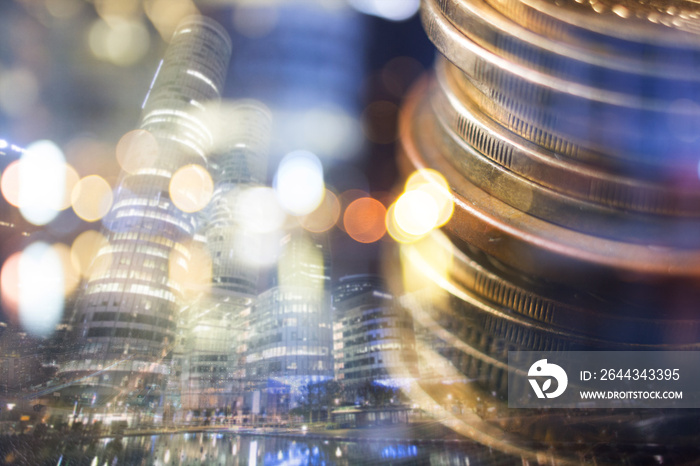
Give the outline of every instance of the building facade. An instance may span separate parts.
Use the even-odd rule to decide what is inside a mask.
[[[202,230],[212,267],[211,286],[205,289],[191,305],[181,313],[182,338],[181,353],[181,410],[205,414],[229,414],[235,410],[243,388],[239,372],[242,362],[240,347],[248,322],[248,316],[257,296],[259,273],[257,265],[245,260],[246,248],[255,247],[256,235],[246,223],[241,207],[241,195],[246,191],[264,183],[270,135],[271,116],[266,108],[254,101],[240,101],[226,105],[222,112],[221,142],[210,159],[209,167],[214,183],[214,192],[206,214]]]
[[[273,286],[259,295],[256,304],[250,313],[245,342],[245,373],[244,414],[258,417],[263,415],[270,420],[285,416],[298,402],[302,387],[310,383],[322,382],[333,378],[332,353],[332,336],[329,285],[330,279],[330,257],[326,235],[312,235],[300,229],[289,231],[283,239],[282,251],[278,265],[277,276]]]
[[[366,383],[375,383],[396,388],[404,385],[410,380],[418,377],[417,359],[412,317],[396,303],[391,295],[386,292],[382,280],[376,276],[363,274],[343,277],[335,287],[333,293],[333,328],[335,376],[338,381],[343,383],[349,391]]]
[[[81,342],[81,350],[61,367],[60,374],[66,380],[81,380],[71,388],[80,392],[80,396],[96,399],[98,404],[154,406],[160,403],[161,391],[169,372],[168,358],[175,342],[178,310],[182,307],[182,284],[170,279],[170,269],[173,264],[185,267],[191,256],[186,244],[197,228],[197,216],[178,210],[169,197],[169,183],[176,170],[188,164],[206,165],[207,157],[213,138],[207,115],[208,105],[219,100],[231,51],[231,42],[222,27],[212,20],[196,16],[185,19],[177,28],[144,101],[139,129],[144,130],[150,145],[133,148],[128,171],[122,171],[111,211],[105,219],[103,233],[109,241],[98,252],[94,270],[77,301],[75,317],[76,338]]]

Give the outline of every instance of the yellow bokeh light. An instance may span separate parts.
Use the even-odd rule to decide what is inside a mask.
[[[213,181],[210,175],[206,169],[200,165],[192,164],[180,168],[173,176],[170,182],[169,189],[170,196],[175,206],[184,212],[190,213],[198,211],[204,208],[210,202],[213,192]]]
[[[80,280],[80,274],[74,266],[72,261],[71,250],[66,244],[60,243],[54,243],[52,247],[56,255],[60,260],[63,269],[64,287],[64,294],[67,296],[73,292],[77,286]]]
[[[115,18],[126,18],[137,17],[141,12],[139,0],[95,0],[95,8],[100,17],[108,21],[109,21]]]
[[[170,41],[176,27],[181,20],[188,16],[198,14],[198,10],[194,3],[190,0],[144,0],[144,8],[147,15],[164,40]]]
[[[395,210],[396,204],[394,203],[390,205],[387,211],[386,218],[386,228],[389,235],[396,241],[402,243],[412,243],[422,238],[422,235],[413,235],[406,232],[398,225],[396,221]]]
[[[169,278],[171,282],[184,291],[191,291],[198,292],[205,291],[210,288],[212,277],[212,259],[206,247],[200,243],[192,241],[182,245],[188,254],[189,258],[181,252],[183,248],[175,248],[171,250],[168,267],[169,271]]]
[[[320,205],[311,213],[305,216],[299,218],[299,223],[308,231],[318,233],[326,231],[333,227],[339,219],[341,209],[339,199],[330,190],[326,189],[324,198]]]
[[[447,223],[451,217],[454,211],[454,201],[448,184],[444,177],[438,172],[432,169],[420,169],[411,174],[406,182],[405,187],[405,192],[416,190],[423,191],[431,196],[439,209],[438,218],[435,227],[440,227]]]
[[[11,323],[18,323],[18,306],[20,294],[19,285],[20,285],[19,272],[19,265],[21,256],[21,252],[17,252],[8,257],[3,264],[0,274],[0,291],[4,313]]]
[[[80,0],[46,0],[45,5],[47,10],[53,17],[64,19],[73,17],[78,14],[85,4]]]
[[[403,273],[404,290],[408,292],[416,292],[421,291],[430,301],[437,305],[448,296],[444,291],[445,284],[450,282],[450,273],[453,263],[453,247],[449,241],[442,241],[443,233],[437,231],[423,237],[418,241],[412,244],[405,244],[401,246],[401,261]]]
[[[8,165],[3,172],[0,182],[0,188],[5,199],[8,203],[16,207],[19,207],[19,161],[14,161]]]
[[[396,202],[394,212],[397,224],[402,230],[410,235],[422,236],[428,233],[437,225],[439,210],[437,205],[432,196],[421,190],[411,190],[402,194]]]
[[[76,271],[81,275],[85,277],[98,276],[102,274],[110,267],[112,260],[112,256],[108,249],[109,245],[108,239],[100,233],[94,230],[87,230],[76,237],[72,244],[70,252],[71,263]]]
[[[113,198],[112,190],[108,182],[98,175],[90,175],[80,180],[73,189],[71,197],[73,209],[78,217],[86,221],[91,222],[97,221],[106,215],[112,206]]]
[[[71,207],[72,203],[72,192],[75,187],[80,180],[79,176],[77,172],[73,167],[66,163],[65,168],[66,171],[65,176],[65,190],[62,202],[59,207],[61,211]]]
[[[124,171],[133,174],[142,169],[153,167],[159,156],[159,147],[156,139],[151,133],[145,130],[138,129],[127,132],[119,141],[116,147],[116,157],[118,162]]]
[[[89,30],[88,41],[91,50],[96,57],[102,60],[109,61],[119,66],[129,66],[135,64],[143,58],[148,50],[150,38],[147,28],[139,21],[125,19],[117,16],[111,16],[108,21],[101,19],[96,20]]]
[[[304,289],[304,295],[306,302],[311,302],[322,299],[323,293],[323,282],[313,275],[306,273],[294,273],[298,268],[300,263],[309,270],[324,270],[324,262],[322,253],[316,245],[306,237],[293,237],[290,242],[285,245],[285,248],[293,250],[294,254],[282,254],[278,264],[278,277],[279,285],[283,293],[295,293],[300,289]]]

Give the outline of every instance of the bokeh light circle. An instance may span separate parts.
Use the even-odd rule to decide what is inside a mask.
[[[367,243],[371,243],[377,241],[383,237],[386,231],[385,219],[386,213],[386,209],[382,203],[370,197],[365,197],[353,201],[346,209],[343,218],[343,224],[348,235],[358,242]]]
[[[111,264],[112,260],[111,254],[108,250],[109,243],[106,237],[100,233],[94,230],[87,230],[76,237],[72,244],[70,252],[71,262],[76,272],[85,277],[97,276],[105,272]]]
[[[116,158],[122,169],[129,173],[133,174],[142,169],[153,167],[158,159],[159,153],[159,148],[157,140],[149,131],[139,129],[128,132],[121,137],[116,147]]]
[[[204,208],[209,202],[213,194],[213,180],[208,172],[203,166],[192,164],[181,168],[175,173],[171,179],[169,188],[170,196],[174,204],[181,210],[188,213],[196,212]]]
[[[239,215],[237,220],[244,230],[260,233],[269,233],[281,228],[287,217],[286,214],[279,204],[278,199],[275,192],[272,188],[259,186],[246,189],[241,192],[237,199],[237,204],[236,211]]]
[[[435,227],[440,227],[447,223],[453,215],[454,209],[454,200],[448,183],[444,177],[438,171],[431,169],[419,169],[410,175],[405,184],[405,192],[414,191],[418,190],[424,192],[430,196],[436,204],[438,208],[438,216]]]
[[[308,151],[298,150],[287,154],[280,163],[274,181],[274,187],[281,206],[289,213],[296,216],[305,215],[311,213],[319,206],[325,193],[322,164],[316,155]]]
[[[428,233],[436,226],[439,214],[439,209],[437,204],[429,194],[420,190],[411,190],[402,194],[396,202],[394,212],[397,224],[404,231],[410,235],[420,236]]]
[[[97,221],[106,215],[109,211],[113,202],[113,195],[112,190],[108,182],[98,175],[90,175],[80,180],[73,189],[71,197],[73,209],[77,216],[86,221],[91,222]]]
[[[7,202],[15,207],[19,207],[19,161],[12,161],[5,169],[2,174],[2,178],[0,180],[0,188],[4,197]]]
[[[339,218],[341,209],[340,202],[333,192],[326,190],[324,198],[320,205],[314,211],[307,215],[299,218],[300,225],[308,231],[316,233],[324,232],[332,228],[337,222]]]
[[[65,159],[62,152],[53,142],[46,140],[41,140],[30,145],[19,161],[18,184],[18,203],[21,214],[30,223],[41,226],[49,223],[56,217],[64,202],[65,184]]]
[[[44,337],[50,335],[60,321],[63,313],[65,287],[62,262],[56,251],[48,244],[41,242],[36,242],[27,247],[22,253],[19,263],[19,290],[18,311],[19,321],[23,329],[32,335]]]

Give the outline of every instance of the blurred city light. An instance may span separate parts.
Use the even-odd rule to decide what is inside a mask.
[[[169,279],[175,286],[183,291],[188,291],[199,292],[207,290],[211,286],[212,272],[212,259],[206,248],[202,243],[195,241],[190,241],[182,245],[184,248],[175,248],[171,250],[168,266],[169,272]],[[183,249],[187,252],[188,257],[182,254]]]
[[[420,169],[410,175],[405,184],[405,191],[420,190],[430,195],[438,207],[439,211],[438,218],[435,226],[439,227],[447,223],[451,217],[454,211],[454,201],[448,184],[444,176],[435,170],[431,169]]]
[[[170,41],[177,24],[186,17],[198,13],[198,9],[191,0],[144,0],[144,7],[146,14],[162,37],[166,41]]]
[[[293,250],[294,254],[283,254],[279,261],[278,270],[278,279],[282,291],[292,293],[301,289],[305,289],[304,295],[306,302],[315,302],[322,299],[323,287],[323,280],[317,279],[323,276],[324,270],[324,261],[321,251],[314,243],[303,236],[293,237],[285,247]],[[304,272],[298,272],[301,265]]]
[[[62,274],[64,278],[64,293],[66,297],[72,293],[80,282],[80,274],[78,269],[73,265],[71,253],[71,248],[62,243],[54,243],[52,247],[56,255],[60,260],[62,268]]]
[[[386,232],[385,217],[386,213],[386,209],[382,203],[370,197],[364,197],[354,201],[346,208],[343,219],[345,230],[351,238],[362,243],[371,243],[377,241],[382,238]]]
[[[299,150],[287,154],[280,163],[274,181],[274,186],[281,206],[292,215],[305,215],[314,211],[319,205],[323,199],[325,189],[322,166],[320,160],[313,153],[303,150]]]
[[[169,188],[170,196],[173,202],[178,208],[184,212],[195,212],[203,209],[208,204],[212,197],[214,185],[211,177],[207,170],[202,166],[193,164],[180,168],[172,177]]]
[[[396,221],[399,227],[409,234],[418,236],[426,234],[436,226],[439,213],[439,209],[436,203],[428,193],[418,190],[412,190],[406,192],[400,196],[395,205],[395,211]]]
[[[16,311],[18,320],[23,329],[34,336],[50,336],[63,314],[64,290],[65,286],[62,261],[55,249],[43,242],[37,242],[32,244],[19,254],[18,258],[12,261],[8,260],[2,270],[3,298],[4,303],[16,303]]]
[[[396,207],[396,203],[392,203],[387,210],[386,219],[386,225],[387,233],[396,241],[402,243],[411,243],[421,239],[424,235],[412,235],[402,229],[397,223],[395,211]]]
[[[46,0],[45,5],[48,13],[57,18],[71,18],[77,14],[85,4],[82,0]],[[128,0],[127,0],[123,3],[128,3]],[[96,2],[100,4],[105,2]]]
[[[16,207],[19,207],[19,161],[12,161],[5,169],[2,174],[2,178],[0,180],[0,188],[5,199],[8,203]]]
[[[270,230],[272,231],[258,233],[253,236],[246,234],[237,235],[234,239],[235,243],[233,249],[241,253],[240,258],[243,263],[250,266],[259,267],[267,267],[276,264],[280,254],[282,234],[281,230]]]
[[[141,12],[141,0],[96,0],[94,3],[95,8],[100,17],[109,22],[115,19],[130,18],[139,16]],[[64,2],[68,0],[60,0]]]
[[[76,184],[72,191],[71,198],[73,209],[77,216],[86,221],[91,222],[97,221],[106,215],[109,211],[113,202],[113,196],[111,187],[108,182],[98,175],[91,175],[82,179]]]
[[[307,230],[311,232],[320,233],[331,229],[337,222],[340,215],[341,208],[340,203],[337,197],[334,193],[326,189],[323,200],[317,208],[312,212],[302,217],[299,217],[300,224]]]
[[[393,21],[403,21],[413,16],[418,10],[420,4],[420,0],[348,0],[350,5],[359,11],[363,13],[379,17]]]
[[[64,210],[70,207],[73,203],[72,197],[73,191],[78,183],[80,182],[80,178],[76,170],[69,164],[65,164],[65,183],[64,190],[63,199],[60,205],[60,210]]]
[[[6,259],[0,272],[0,290],[4,312],[12,323],[17,323],[18,317],[18,305],[20,297],[20,287],[19,265],[21,256],[21,252],[15,252]]]
[[[87,230],[76,237],[72,244],[70,252],[71,263],[76,271],[82,276],[87,278],[94,274],[97,276],[105,272],[111,264],[112,255],[108,247],[109,243],[106,237],[100,233],[94,230]]]
[[[286,219],[286,213],[282,210],[275,191],[271,188],[261,186],[244,189],[238,196],[236,205],[236,209],[240,214],[239,221],[242,228],[253,232],[264,233],[272,232],[280,228]]]
[[[150,36],[146,27],[140,21],[129,20],[118,18],[112,18],[109,22],[99,19],[94,22],[89,33],[89,41],[90,49],[97,58],[107,61],[119,66],[130,66],[141,60],[145,55],[149,48]]]
[[[116,157],[118,162],[123,170],[131,174],[137,173],[140,169],[151,168],[155,165],[159,155],[159,149],[158,144],[155,138],[149,131],[138,129],[127,132],[119,141],[116,147]]]
[[[22,215],[27,221],[36,225],[44,225],[50,222],[55,218],[63,203],[66,183],[65,176],[66,172],[64,156],[60,149],[51,141],[43,140],[34,143],[29,146],[26,153],[22,155],[19,165],[19,208]]]

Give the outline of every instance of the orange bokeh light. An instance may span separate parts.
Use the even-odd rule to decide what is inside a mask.
[[[383,237],[386,232],[385,219],[386,213],[386,209],[383,204],[375,199],[368,197],[364,197],[354,201],[349,205],[345,211],[343,219],[345,230],[351,238],[359,242],[366,243],[371,243],[377,241]]]
[[[19,161],[12,161],[5,169],[2,174],[1,182],[1,190],[4,197],[7,202],[15,207],[19,207]]]
[[[0,275],[0,285],[2,304],[6,315],[9,319],[11,323],[18,323],[18,310],[20,289],[19,276],[19,265],[21,256],[21,252],[14,252],[4,263]]]

